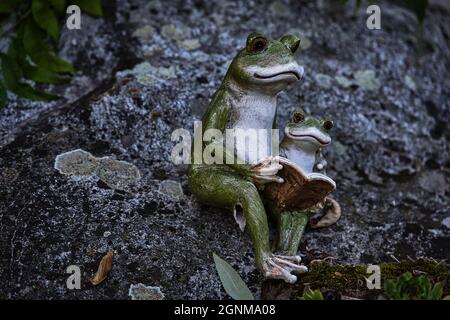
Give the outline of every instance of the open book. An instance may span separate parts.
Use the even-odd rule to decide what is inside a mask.
[[[324,200],[325,197],[336,188],[336,184],[332,179],[325,175],[320,173],[311,173],[307,174],[295,163],[281,156],[279,162],[284,168],[278,172],[278,176],[283,178],[284,182],[280,184],[275,182],[266,184],[263,192],[266,198],[271,201],[281,210],[299,210],[308,208],[313,206]]]

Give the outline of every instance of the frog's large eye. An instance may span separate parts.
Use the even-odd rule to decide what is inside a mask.
[[[329,120],[331,119],[326,119],[323,123],[323,128],[328,131],[329,130],[334,126],[333,121]]]
[[[250,53],[257,53],[261,52],[267,48],[267,46],[268,42],[266,38],[262,36],[258,36],[251,39],[250,40],[247,45],[247,51]]]
[[[293,117],[294,124],[295,123],[300,123],[304,121],[305,119],[305,117],[303,113],[301,112],[294,112]]]

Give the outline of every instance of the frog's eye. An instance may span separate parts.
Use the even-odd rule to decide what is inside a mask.
[[[303,113],[299,112],[295,112],[293,115],[293,119],[294,123],[300,123],[304,121],[305,119],[305,117]]]
[[[249,53],[257,53],[261,52],[266,49],[268,43],[267,39],[261,36],[259,36],[250,40],[250,41],[248,44],[247,49]]]
[[[328,131],[329,130],[333,127],[334,124],[332,123],[334,122],[328,119],[326,119],[323,123],[323,128]]]

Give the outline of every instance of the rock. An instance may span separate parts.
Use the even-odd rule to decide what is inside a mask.
[[[300,43],[300,45],[299,46],[302,51],[306,50],[310,48],[312,44],[311,40],[307,37],[303,35],[299,35]]]
[[[427,192],[432,193],[444,194],[448,189],[448,184],[441,171],[435,170],[434,171],[430,171],[422,172],[419,178],[419,184],[422,189]]]
[[[274,1],[269,7],[270,12],[275,16],[278,17],[285,17],[290,15],[291,13],[290,9],[284,4],[280,1]]]
[[[137,167],[124,161],[120,161],[107,157],[97,158],[88,152],[80,149],[76,149],[59,155],[56,157],[54,166],[61,174],[72,176],[97,176],[108,186],[113,189],[123,190],[134,183],[141,178],[140,173]]]
[[[120,161],[106,157],[102,157],[100,161],[97,172],[96,173],[98,177],[110,187],[113,189],[126,190],[126,188],[135,183],[141,178],[141,176],[138,168],[134,165],[124,161]]]
[[[201,45],[198,39],[188,39],[180,42],[180,46],[190,51],[195,50],[201,47]]]
[[[320,74],[316,74],[315,78],[318,85],[323,88],[331,88],[333,84],[332,85],[333,78],[327,75],[323,74],[318,73]]]
[[[160,183],[159,190],[162,193],[177,200],[183,197],[184,195],[182,188],[179,182],[178,182],[171,180],[165,180]]]
[[[125,70],[118,73],[119,76],[122,77],[129,75],[135,76],[137,81],[141,84],[145,85],[149,85],[166,80],[176,78],[175,72],[175,68],[173,66],[169,67],[161,67],[157,68],[153,66],[148,62],[144,62],[137,65],[131,70]]]
[[[148,25],[145,26],[134,31],[132,35],[139,38],[142,41],[147,41],[151,39],[155,33],[157,31],[152,26]]]
[[[137,283],[139,284],[131,284],[129,290],[129,296],[130,296],[132,300],[162,300],[164,299],[164,295],[159,287],[150,286],[146,286],[141,283]]]
[[[415,82],[412,77],[411,77],[407,75],[406,75],[404,79],[406,85],[410,90],[415,91],[416,91],[417,87],[416,83]]]
[[[166,299],[222,299],[227,297],[215,270],[212,255],[214,251],[230,262],[257,297],[263,278],[255,269],[251,243],[248,235],[240,231],[231,212],[200,204],[187,190],[187,166],[176,165],[169,159],[174,143],[170,138],[175,129],[182,128],[192,132],[193,120],[199,120],[226,72],[226,65],[243,45],[249,30],[259,30],[277,38],[300,25],[303,33],[315,44],[298,55],[298,61],[305,67],[306,77],[278,96],[277,126],[282,127],[299,104],[314,115],[333,119],[332,144],[325,152],[328,173],[338,186],[332,196],[342,207],[342,218],[332,227],[305,232],[301,252],[306,254],[305,261],[332,256],[347,268],[354,264],[391,262],[390,254],[400,259],[422,256],[448,261],[450,229],[441,224],[450,206],[447,187],[450,183],[448,138],[450,133],[445,121],[448,110],[448,59],[450,52],[446,32],[450,17],[431,11],[427,12],[427,42],[437,50],[422,57],[424,63],[411,63],[417,59],[409,37],[415,38],[414,28],[404,27],[412,16],[394,3],[383,1],[383,12],[389,12],[389,19],[383,20],[383,38],[377,32],[367,32],[361,37],[361,25],[330,9],[328,0],[320,10],[314,1],[304,5],[294,1],[282,1],[293,14],[276,19],[265,2],[244,2],[234,5],[214,0],[203,2],[201,9],[191,0],[173,2],[135,0],[132,5],[139,11],[129,15],[129,1],[114,1],[105,20],[88,19],[81,31],[65,31],[58,47],[77,68],[77,78],[66,87],[49,86],[70,99],[54,103],[34,102],[14,98],[0,113],[0,299],[129,299],[130,284],[143,283],[162,288]],[[139,169],[141,178],[122,190],[114,189],[94,175],[77,178],[61,174],[53,167],[57,156],[79,148],[97,157],[105,156],[132,164]],[[334,77],[370,68],[385,82],[378,92],[345,89]],[[113,269],[104,282],[94,289],[86,279],[96,273],[98,259],[111,249],[115,252]],[[77,264],[82,271],[82,290],[65,289],[66,267]],[[178,28],[183,25],[189,28],[189,36],[164,37],[159,31],[169,22]],[[161,181],[176,180],[178,195],[182,186],[184,195],[177,199],[160,191]],[[151,25],[157,31],[149,41],[131,37],[134,31]],[[404,77],[408,74],[420,80],[420,94],[406,88]],[[199,39],[201,50],[180,50],[180,40]],[[329,76],[330,89],[321,88],[314,76],[317,72]]]
[[[171,24],[170,25],[166,25],[162,27],[161,31],[162,35],[168,39],[173,40],[179,41],[190,38],[191,34],[191,30],[189,27],[181,25],[182,26],[178,26]]]
[[[344,76],[335,76],[335,78],[336,82],[344,88],[349,88],[353,83],[350,79]]]
[[[95,174],[96,171],[99,165],[98,159],[88,152],[80,149],[76,149],[59,155],[56,157],[54,166],[60,173],[65,175],[82,176],[89,176]]]
[[[442,220],[442,224],[447,228],[450,229],[450,217],[446,217],[446,218]]]
[[[380,88],[380,81],[376,78],[375,71],[371,70],[362,70],[355,72],[354,76],[355,82],[355,83],[366,90],[372,91],[377,90]]]

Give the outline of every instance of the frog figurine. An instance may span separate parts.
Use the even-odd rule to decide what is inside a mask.
[[[314,172],[325,174],[326,162],[322,154],[322,149],[331,143],[331,138],[328,131],[333,127],[333,123],[329,118],[322,121],[314,117],[305,115],[304,111],[297,111],[293,113],[292,122],[288,123],[285,128],[285,135],[280,145],[280,155],[285,158],[293,162],[303,170],[305,174],[310,174]],[[294,255],[297,253],[299,244],[305,228],[311,216],[324,206],[323,202],[312,207],[301,210],[292,210],[280,212],[276,212],[275,216],[277,220],[277,232],[276,251],[281,254],[290,255]],[[341,210],[339,204],[332,198],[326,197],[324,201],[327,207],[326,213],[322,219],[312,224],[312,228],[324,226],[328,223],[339,218]],[[273,208],[272,211],[277,211],[277,208]]]
[[[248,36],[245,47],[236,56],[231,63],[225,76],[202,119],[202,130],[217,129],[223,132],[230,129],[263,129],[270,132],[274,125],[277,106],[277,94],[291,84],[301,79],[304,73],[303,68],[296,62],[294,54],[299,45],[299,39],[293,35],[286,35],[277,40],[271,39],[255,31]],[[284,183],[277,173],[283,167],[269,154],[261,159],[252,159],[223,164],[192,163],[189,167],[189,188],[193,195],[202,202],[232,211],[242,231],[246,229],[252,241],[255,257],[256,266],[267,278],[280,279],[293,283],[298,279],[294,274],[307,272],[307,268],[300,264],[300,255],[282,256],[273,254],[270,248],[267,215],[261,196],[256,186],[272,182]],[[223,148],[224,159],[231,154],[236,159],[247,159],[246,150],[235,146],[234,150]],[[203,151],[209,143],[203,143]]]

